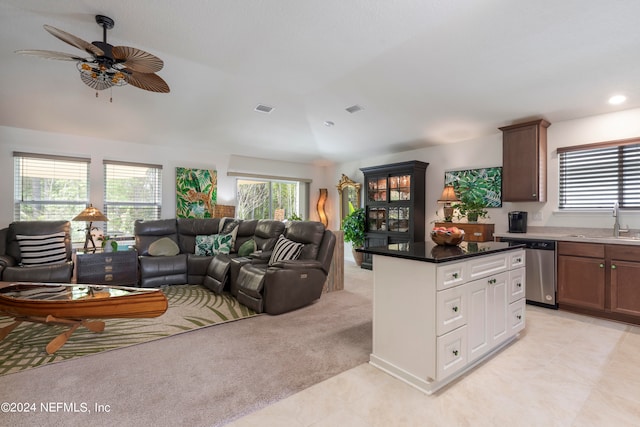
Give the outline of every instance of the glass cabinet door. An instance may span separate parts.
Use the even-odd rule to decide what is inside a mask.
[[[390,176],[389,179],[390,201],[410,200],[411,176],[409,175]]]
[[[387,208],[377,207],[373,207],[368,210],[368,231],[387,231]]]
[[[402,232],[408,232],[409,228],[410,207],[390,207],[388,215],[388,222],[387,226],[389,231]]]
[[[373,202],[383,202],[387,200],[387,180],[385,176],[381,178],[373,178],[368,181],[368,189],[367,193],[368,201]]]

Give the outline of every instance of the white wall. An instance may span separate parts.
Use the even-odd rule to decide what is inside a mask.
[[[102,208],[103,194],[103,159],[159,164],[163,166],[163,197],[162,218],[175,218],[175,167],[182,167],[213,169],[217,170],[218,180],[218,204],[235,204],[235,177],[227,176],[227,171],[242,172],[312,180],[310,187],[310,197],[308,209],[308,219],[318,220],[315,208],[320,188],[329,188],[334,184],[332,178],[333,172],[331,168],[305,164],[234,156],[224,149],[199,150],[185,149],[177,140],[175,146],[167,147],[160,147],[130,142],[126,142],[43,132],[0,126],[0,174],[3,183],[0,187],[0,200],[6,201],[0,205],[0,229],[13,221],[13,151],[60,155],[91,157],[90,178],[90,200],[97,208]],[[326,210],[333,218],[333,206]]]
[[[612,228],[614,221],[610,212],[596,213],[558,213],[558,163],[556,151],[558,147],[578,145],[596,142],[629,138],[640,136],[640,109],[635,109],[569,121],[554,123],[548,128],[548,168],[547,203],[516,203],[504,202],[502,208],[487,209],[491,218],[482,222],[495,223],[497,232],[507,231],[507,212],[514,210],[529,211],[529,226],[583,227],[590,228]],[[498,166],[502,166],[502,133],[496,129],[496,133],[488,137],[448,145],[429,147],[406,152],[366,158],[355,162],[345,162],[336,166],[333,179],[337,183],[343,173],[358,182],[365,183],[359,168],[411,160],[419,160],[429,163],[427,170],[426,199],[426,225],[428,231],[437,218],[436,211],[442,216],[442,206],[437,204],[437,200],[443,188],[445,171]],[[635,229],[640,229],[640,212],[624,211],[621,215],[621,224]],[[535,213],[541,214],[542,220],[532,220]]]

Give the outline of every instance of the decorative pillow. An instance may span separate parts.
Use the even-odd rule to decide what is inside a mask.
[[[197,235],[195,239],[195,247],[194,254],[198,256],[210,256],[214,255],[212,251],[214,240],[215,235]]]
[[[268,264],[271,266],[279,261],[288,260],[295,260],[299,257],[301,252],[304,245],[303,243],[299,243],[288,239],[281,235],[280,235],[276,243],[270,259]]]
[[[177,244],[177,243],[168,237],[164,237],[157,240],[150,244],[148,251],[149,255],[154,256],[174,256],[180,254],[180,249]]]
[[[30,235],[16,235],[20,248],[22,261],[21,264],[25,267],[58,263],[64,263],[67,259],[65,240],[65,232],[53,233],[55,234],[28,236]]]
[[[233,237],[231,234],[219,234],[213,235],[212,254],[213,256],[219,253],[224,254],[229,254],[231,250]]]
[[[234,219],[230,221],[227,221],[222,229],[221,228],[220,234],[228,235],[232,235],[231,244],[231,248],[234,248],[239,225],[240,221],[236,219]]]
[[[257,247],[256,242],[252,239],[250,239],[245,242],[239,247],[237,252],[239,257],[245,257],[256,251]]]

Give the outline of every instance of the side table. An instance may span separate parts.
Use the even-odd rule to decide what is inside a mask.
[[[121,285],[137,286],[138,282],[138,262],[137,251],[133,250],[126,251],[85,253],[78,252],[76,255],[76,265],[77,283],[84,284],[98,284]]]

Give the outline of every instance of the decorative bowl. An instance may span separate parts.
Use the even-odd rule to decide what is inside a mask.
[[[459,232],[455,233],[451,231],[437,230],[432,230],[430,233],[431,238],[437,245],[448,246],[456,246],[463,241],[464,237],[464,231],[459,229]]]

